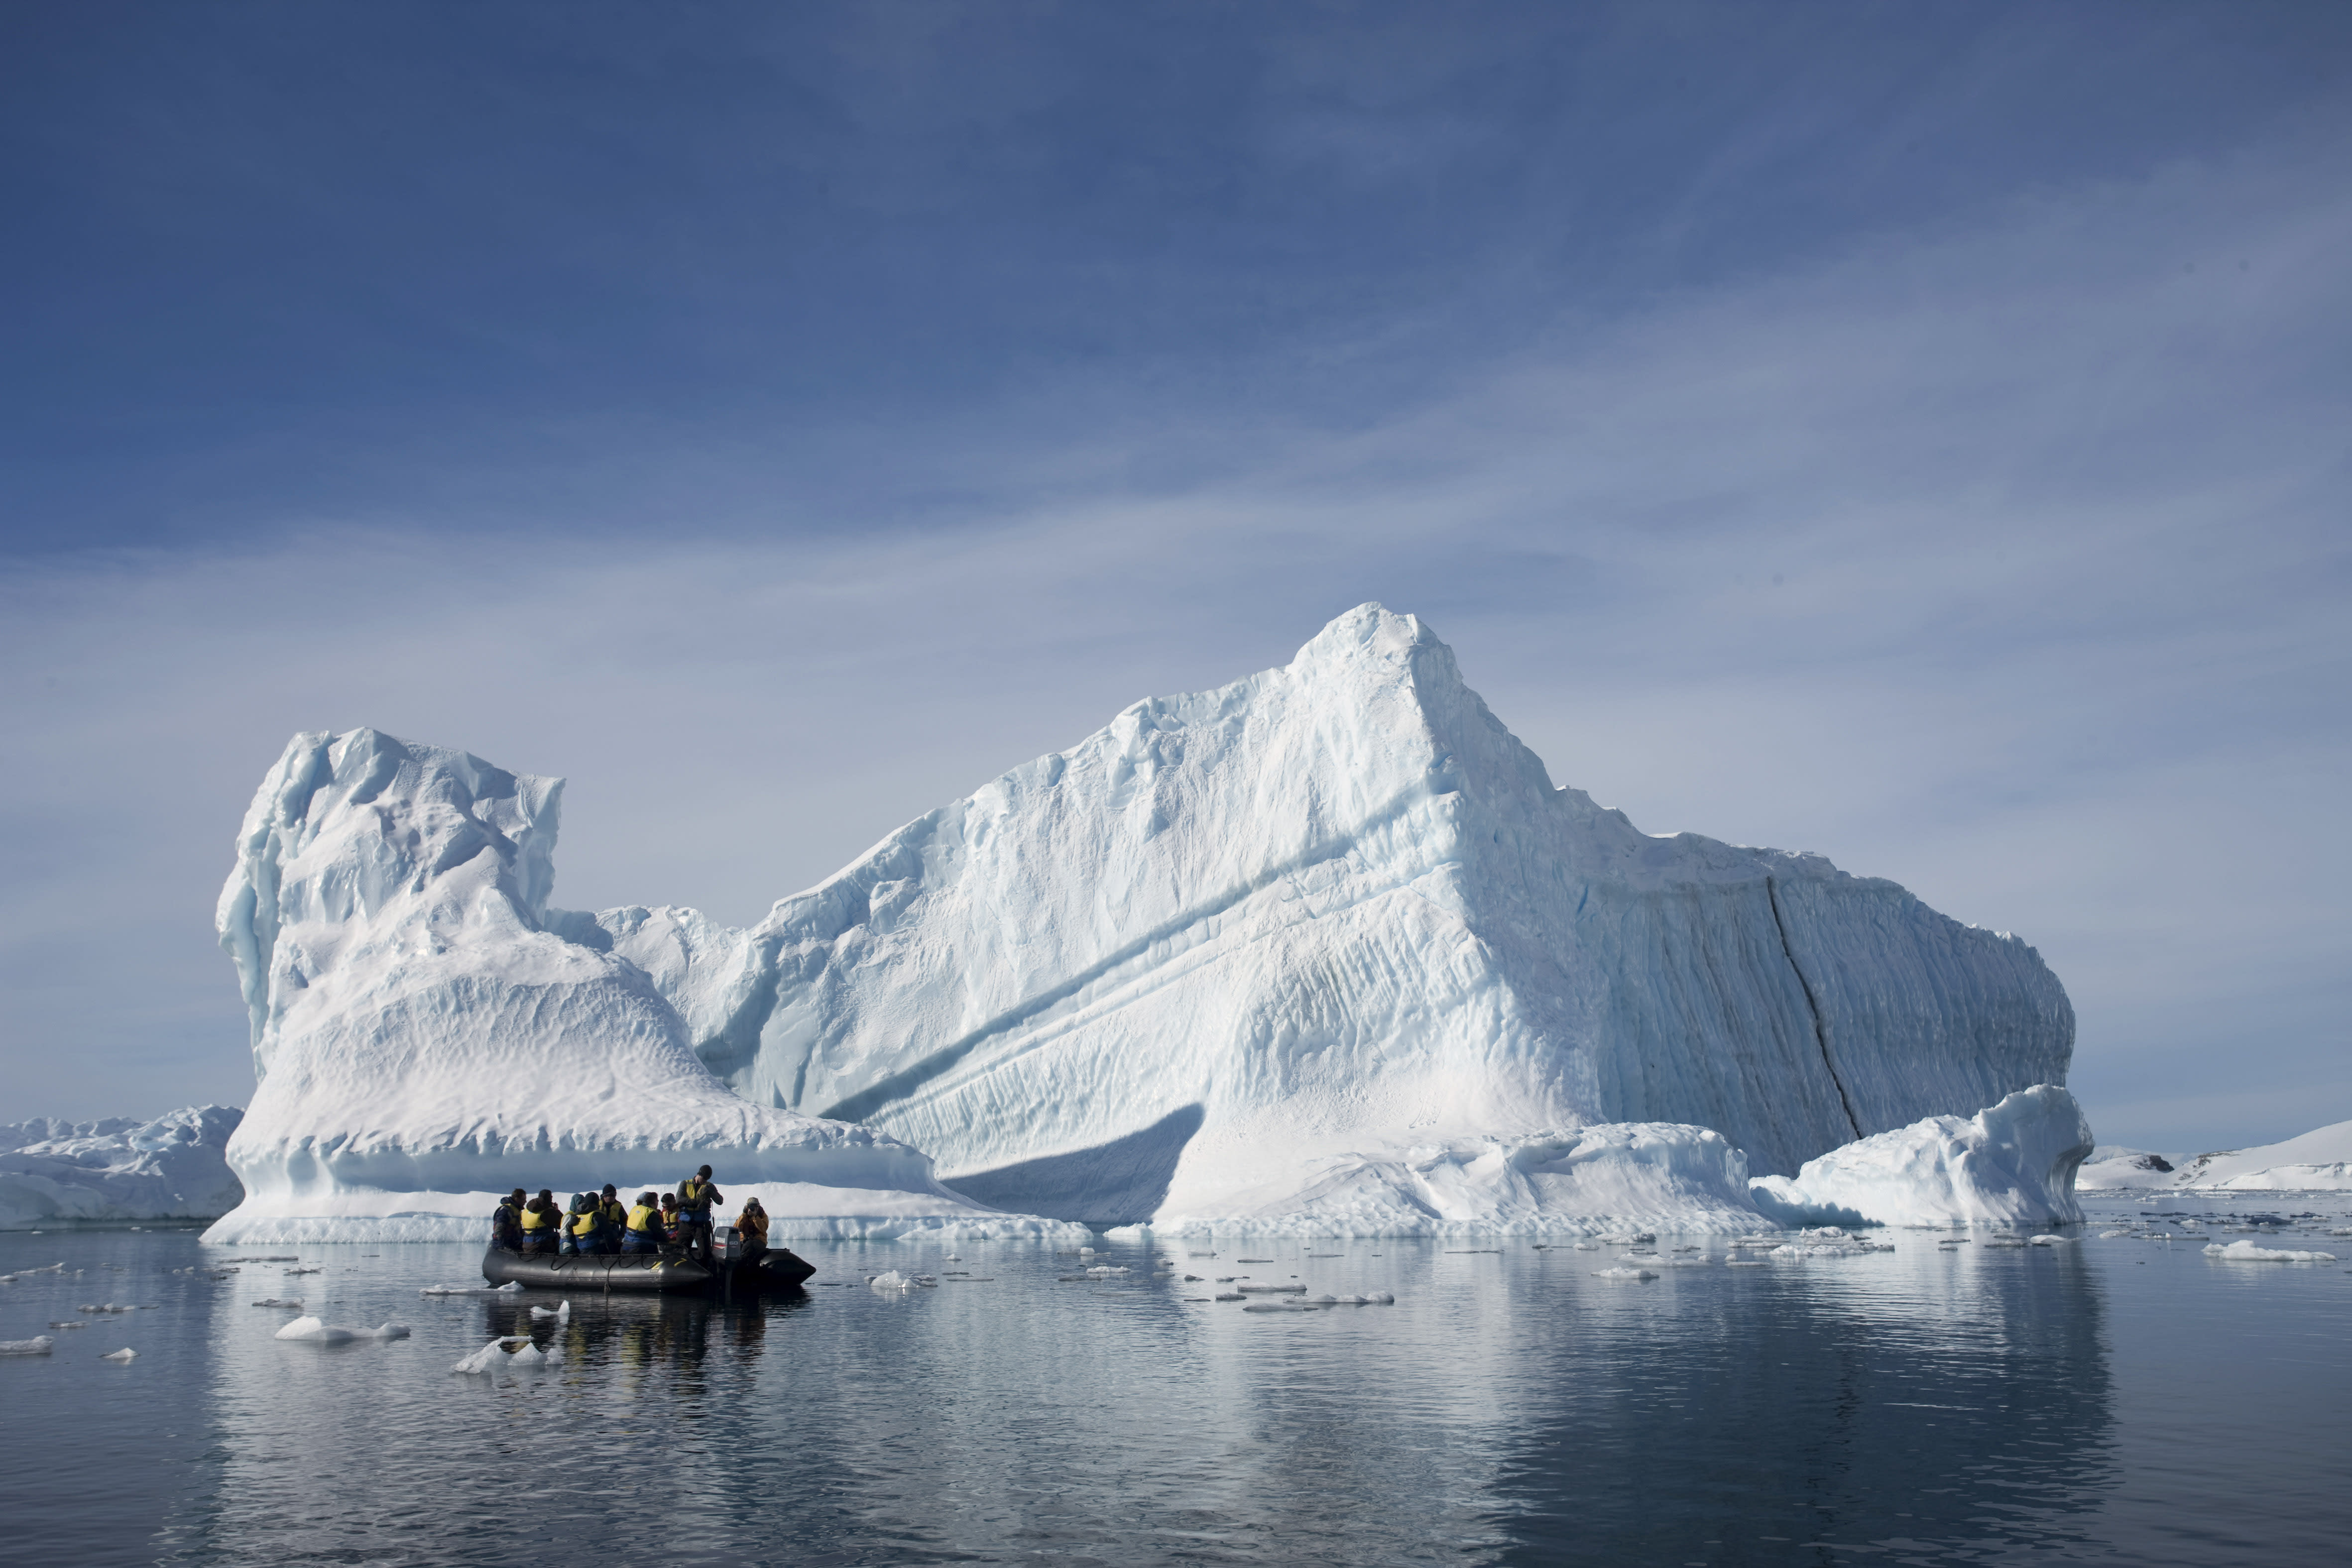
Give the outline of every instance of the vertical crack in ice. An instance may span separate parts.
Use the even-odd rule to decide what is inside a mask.
[[[1784,955],[1797,978],[1806,1000],[1825,1069],[1838,1092],[1842,1106],[1857,1140],[1864,1135],[1850,1100],[1834,1066],[1819,1003],[1810,981],[1795,959],[1778,900],[1776,879],[1768,875],[1766,879],[1768,900],[1772,911]]]

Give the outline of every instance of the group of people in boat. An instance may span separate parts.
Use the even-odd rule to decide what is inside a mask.
[[[578,1193],[566,1207],[548,1188],[530,1197],[519,1186],[500,1204],[492,1219],[492,1245],[526,1255],[653,1254],[709,1259],[712,1252],[713,1210],[727,1201],[712,1181],[712,1168],[706,1164],[671,1192],[641,1191],[633,1202],[624,1204],[612,1183],[597,1193]],[[757,1197],[751,1197],[732,1224],[730,1257],[748,1260],[766,1250],[769,1219]]]

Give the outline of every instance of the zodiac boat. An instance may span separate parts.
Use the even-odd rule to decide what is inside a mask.
[[[584,1292],[701,1294],[723,1300],[797,1290],[814,1271],[814,1267],[785,1248],[772,1248],[751,1259],[665,1257],[649,1254],[526,1254],[493,1246],[486,1250],[481,1271],[491,1285],[519,1283],[530,1289]]]

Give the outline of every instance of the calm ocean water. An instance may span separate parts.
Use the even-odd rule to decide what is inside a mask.
[[[1160,1247],[1193,1275],[1297,1276],[1318,1292],[1394,1291],[1397,1304],[1286,1316],[1189,1300],[1215,1287],[1150,1280],[1145,1247],[1105,1249],[1136,1272],[1108,1284],[1060,1282],[1075,1261],[1032,1244],[807,1246],[819,1280],[803,1299],[753,1308],[577,1299],[561,1328],[529,1318],[557,1297],[425,1299],[420,1286],[478,1281],[469,1247],[305,1247],[293,1266],[161,1230],[0,1235],[0,1340],[55,1333],[51,1357],[0,1359],[0,1559],[20,1563],[384,1565],[572,1561],[818,1564],[1032,1561],[1117,1563],[2341,1563],[2351,1536],[2352,1272],[2339,1266],[2216,1264],[2192,1241],[2098,1240],[2096,1222],[2058,1249],[1937,1248],[1932,1235],[1894,1231],[1895,1253],[1736,1269],[1717,1261],[1635,1284],[1596,1278],[1612,1255],[1504,1243],[1328,1242]],[[334,1325],[410,1324],[410,1339],[323,1347],[273,1339],[292,1312],[251,1302],[298,1294]],[[521,1332],[563,1353],[550,1370],[465,1377],[450,1368],[493,1334]],[[2265,1213],[2320,1212],[2286,1243],[2352,1254],[2342,1196],[2276,1195]],[[885,1297],[862,1277],[890,1267],[941,1275],[939,1287]],[[2256,1204],[2170,1198],[2158,1208],[2253,1213]],[[236,1262],[227,1280],[174,1270]],[[2150,1212],[2110,1197],[2103,1214]]]

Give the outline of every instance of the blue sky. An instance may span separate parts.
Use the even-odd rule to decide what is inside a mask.
[[[2074,1082],[2105,1138],[2170,1149],[2257,1141],[2352,1115],[2352,726],[2346,477],[2352,376],[2352,12],[2336,5],[247,5],[16,7],[0,18],[0,604],[9,766],[0,775],[2,1117],[137,1112],[249,1092],[241,1008],[208,925],[243,803],[292,730],[369,724],[569,779],[560,901],[689,903],[746,921],[910,817],[1095,727],[1136,696],[1213,685],[1283,660],[1332,614],[1367,598],[1424,615],[1551,772],[1658,830],[1813,849],[2042,947],[2082,1015]]]

